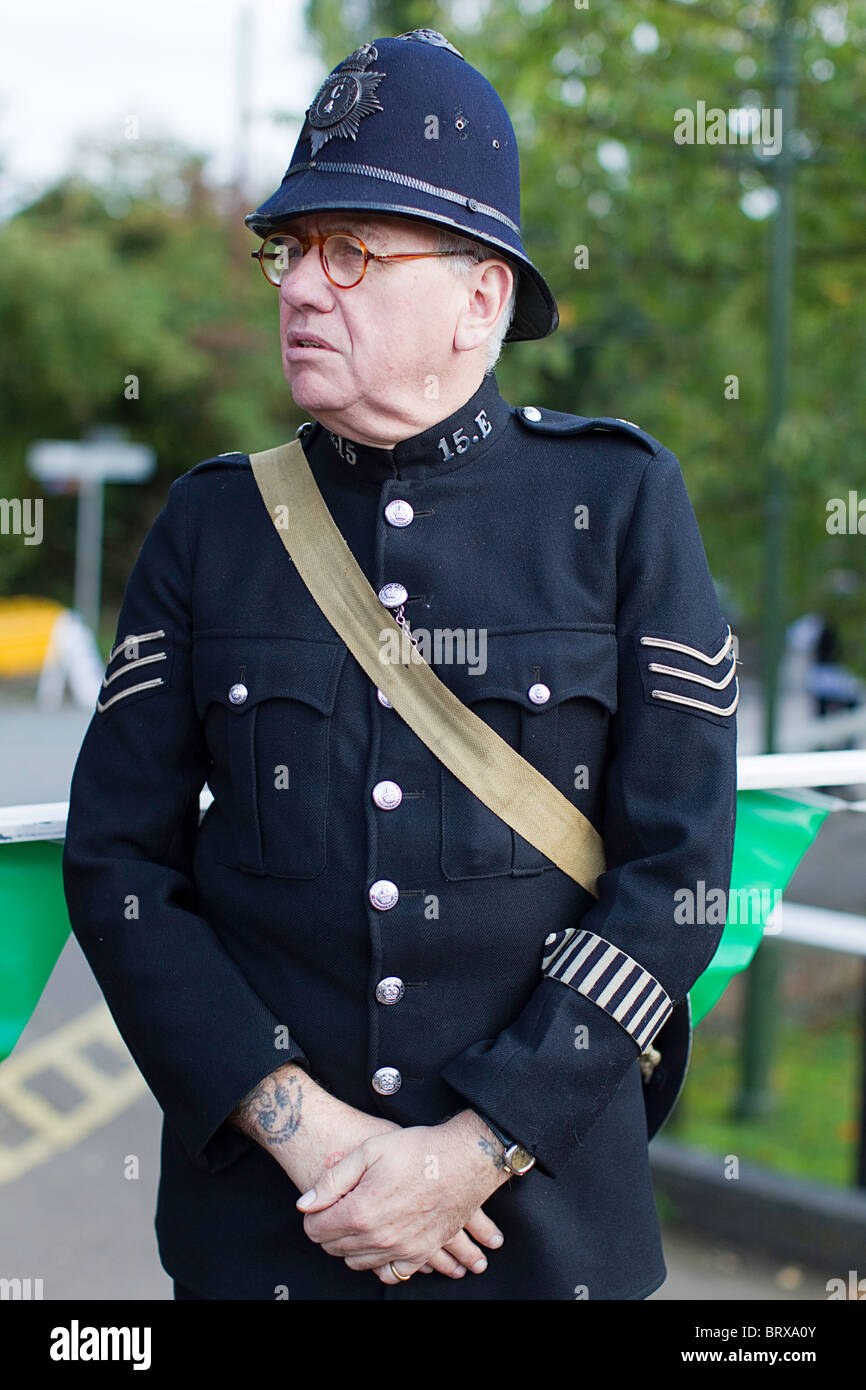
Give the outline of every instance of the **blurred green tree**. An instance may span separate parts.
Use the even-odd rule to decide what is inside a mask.
[[[39,488],[25,471],[26,448],[34,438],[78,439],[93,424],[123,426],[131,439],[151,443],[158,457],[158,474],[144,486],[109,485],[106,493],[104,598],[117,603],[143,537],[163,503],[171,480],[213,453],[268,447],[284,438],[300,419],[279,367],[277,294],[269,293],[248,253],[258,244],[242,223],[247,208],[238,206],[231,191],[211,188],[203,178],[203,159],[178,145],[133,143],[82,152],[101,157],[102,175],[98,182],[73,173],[0,227],[0,414],[5,438],[0,473],[5,496],[33,496]],[[73,496],[46,497],[43,544],[0,547],[0,593],[43,593],[71,602],[76,501]]]

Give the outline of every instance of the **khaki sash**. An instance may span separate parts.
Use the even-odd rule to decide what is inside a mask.
[[[272,521],[307,588],[324,615],[372,681],[435,756],[495,814],[575,881],[598,898],[597,878],[605,869],[602,839],[590,822],[560,791],[452,693],[409,641],[369,584],[327,508],[298,439],[250,456],[253,473]],[[388,645],[381,636],[395,626],[403,649],[408,648],[409,664],[386,659]]]

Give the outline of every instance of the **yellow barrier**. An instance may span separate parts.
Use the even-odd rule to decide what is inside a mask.
[[[39,673],[43,666],[52,628],[57,618],[64,610],[64,606],[56,601],[34,597],[22,596],[0,600],[0,677],[12,677]]]

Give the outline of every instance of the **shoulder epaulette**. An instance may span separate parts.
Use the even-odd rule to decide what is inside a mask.
[[[551,435],[574,435],[594,430],[620,432],[637,440],[654,454],[664,447],[659,441],[632,422],[614,417],[587,417],[531,406],[517,407],[515,413],[520,422],[535,432]]]
[[[212,457],[202,461],[189,470],[185,476],[210,468],[221,467],[249,467],[249,455],[236,451]]]

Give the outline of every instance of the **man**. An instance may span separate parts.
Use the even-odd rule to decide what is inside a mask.
[[[175,481],[130,576],[104,686],[74,773],[63,866],[71,920],[124,1037],[165,1113],[157,1226],[161,1258],[179,1297],[329,1299],[643,1299],[665,1279],[647,1144],[683,1079],[683,1000],[716,951],[720,925],[677,926],[675,895],[703,883],[728,890],[733,839],[737,685],[731,633],[721,614],[676,457],[636,425],[508,405],[489,370],[499,342],[543,337],[557,327],[556,303],[520,243],[517,154],[509,118],[492,87],[436,32],[423,30],[363,45],[321,84],[280,189],[246,221],[266,240],[255,254],[278,295],[282,366],[295,401],[315,420],[298,434],[329,511],[382,604],[383,632],[408,628],[445,684],[602,832],[607,863],[595,897],[499,818],[428,750],[338,638],[287,555],[243,452],[204,461]],[[461,264],[442,234],[469,236],[481,259]],[[198,793],[206,780],[215,797],[199,828]]]

